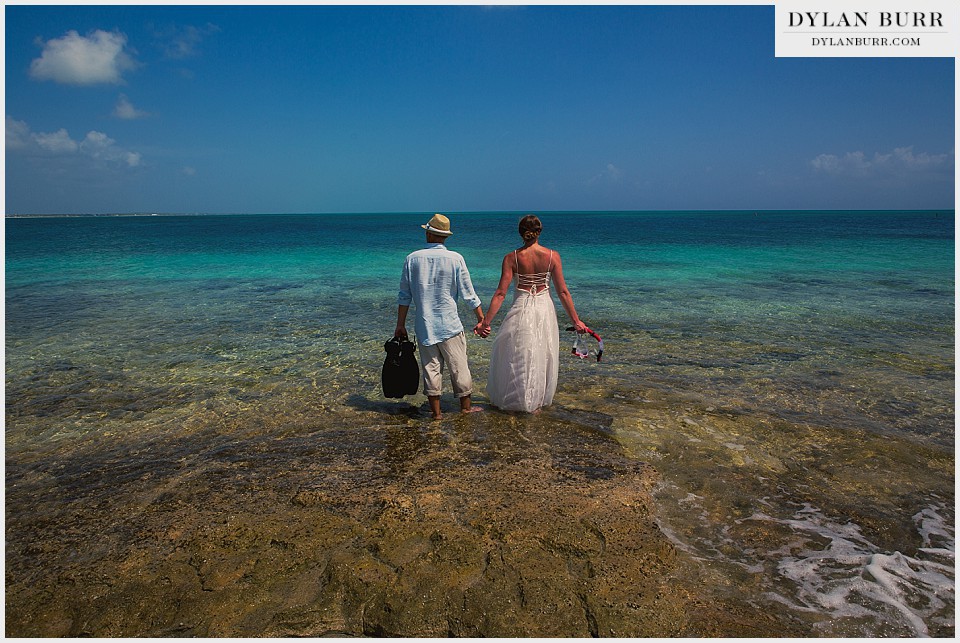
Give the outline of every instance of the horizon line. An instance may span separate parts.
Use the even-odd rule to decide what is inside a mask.
[[[955,206],[950,208],[888,208],[884,209],[862,208],[855,209],[837,208],[732,208],[698,209],[681,208],[673,209],[563,210],[530,210],[526,209],[506,210],[441,210],[445,212],[461,215],[511,214],[526,213],[540,213],[566,215],[573,214],[618,214],[641,213],[710,213],[717,212],[792,213],[807,212],[814,213],[837,212],[956,212]],[[125,212],[103,213],[4,213],[4,219],[29,218],[59,218],[134,217],[218,216],[321,216],[344,215],[356,216],[397,215],[423,215],[437,212],[433,210],[384,211],[266,212]]]

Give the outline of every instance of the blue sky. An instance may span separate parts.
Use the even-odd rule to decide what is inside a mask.
[[[936,209],[955,207],[955,60],[942,58],[774,58],[774,6],[493,7],[7,6],[5,10],[6,212],[13,213],[177,212],[302,212],[717,209]]]

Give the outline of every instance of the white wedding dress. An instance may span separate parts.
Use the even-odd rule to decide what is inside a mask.
[[[516,285],[513,304],[498,331],[493,345],[486,391],[493,405],[503,410],[531,412],[551,404],[557,387],[559,363],[559,331],[555,306],[550,294],[550,272],[548,266],[548,272],[523,275],[516,273]]]

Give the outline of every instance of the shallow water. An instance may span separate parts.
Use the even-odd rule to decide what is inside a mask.
[[[724,213],[544,214],[543,243],[563,253],[565,272],[582,318],[605,337],[604,361],[564,358],[556,403],[522,433],[532,446],[550,443],[548,427],[576,426],[608,434],[633,460],[651,463],[661,477],[655,495],[658,524],[710,593],[770,612],[802,633],[827,636],[944,636],[954,633],[954,213]],[[238,483],[269,485],[295,460],[314,457],[316,435],[346,455],[397,451],[395,425],[423,435],[422,395],[400,402],[384,400],[378,391],[382,347],[395,323],[395,292],[404,255],[421,244],[420,215],[359,215],[347,231],[321,216],[133,217],[6,220],[6,432],[8,565],[27,567],[38,535],[53,534],[70,507],[135,515],[163,481],[206,475],[211,462],[229,463]],[[484,303],[496,285],[501,256],[513,246],[517,216],[510,214],[454,215],[451,247],[465,256]],[[491,341],[470,338],[469,351],[481,405]],[[485,436],[515,429],[515,417],[490,411],[472,427]],[[46,579],[66,575],[69,562],[51,557]],[[95,542],[96,535],[77,526],[76,543]],[[271,440],[284,441],[282,452],[271,452]]]

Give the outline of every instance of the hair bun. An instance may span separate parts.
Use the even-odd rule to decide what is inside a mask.
[[[527,215],[522,218],[519,223],[518,230],[523,239],[526,241],[534,240],[538,237],[542,229],[542,224],[538,218],[534,215]]]

